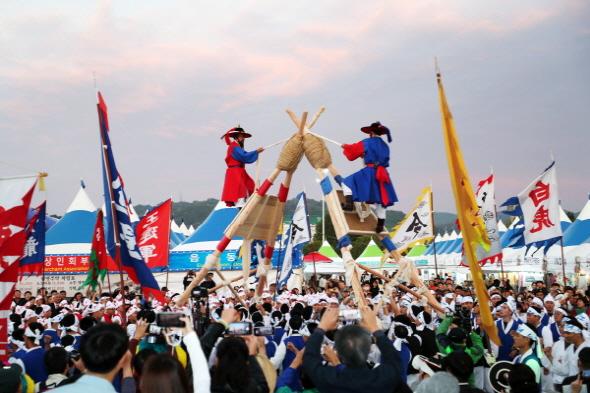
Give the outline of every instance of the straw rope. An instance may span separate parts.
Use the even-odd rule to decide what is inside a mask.
[[[304,135],[303,142],[303,146],[306,158],[315,169],[328,168],[332,163],[331,155],[326,146],[324,140],[312,134],[308,133]]]
[[[295,134],[289,139],[283,147],[278,160],[277,164],[277,168],[283,171],[290,172],[295,171],[304,153],[303,146],[303,137],[299,134]]]

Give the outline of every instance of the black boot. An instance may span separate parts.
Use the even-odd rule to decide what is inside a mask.
[[[385,219],[378,219],[377,222],[377,226],[375,232],[379,234],[380,233],[384,231],[384,229]]]
[[[348,211],[353,211],[354,207],[352,195],[345,195],[345,201],[342,205],[343,210]]]

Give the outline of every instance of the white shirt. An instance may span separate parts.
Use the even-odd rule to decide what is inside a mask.
[[[569,369],[567,359],[567,351],[565,347],[565,342],[562,337],[561,339],[554,343],[551,349],[552,359],[552,365],[551,370],[554,384],[561,384],[565,378],[569,376]]]
[[[586,347],[590,347],[590,341],[585,340],[580,346],[574,349],[574,345],[572,343],[567,349],[566,359],[568,366],[568,376],[577,375],[579,372],[578,362],[579,358],[579,353],[582,349]]]

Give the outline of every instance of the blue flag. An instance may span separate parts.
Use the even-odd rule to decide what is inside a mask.
[[[301,192],[297,197],[297,204],[288,230],[286,234],[286,242],[283,255],[279,261],[278,278],[278,289],[286,285],[292,273],[293,269],[300,268],[303,263],[303,248],[311,239],[311,233],[307,208],[305,193]]]
[[[46,203],[44,202],[38,207],[33,210],[33,215],[25,226],[26,240],[24,248],[23,256],[20,261],[20,271],[33,274],[42,274],[45,257],[45,231]]]
[[[130,279],[141,286],[146,299],[150,295],[163,302],[164,297],[152,273],[143,259],[136,240],[135,233],[130,217],[130,210],[122,178],[117,170],[111,145],[109,135],[107,107],[100,93],[98,93],[98,105],[97,103],[101,136],[103,142],[102,147],[104,152],[103,167],[103,181],[106,211],[107,231],[107,248],[110,254],[116,259],[116,246],[119,246],[120,260],[123,270],[128,274]],[[117,224],[118,236],[115,232],[114,224]],[[113,218],[113,209],[116,213]]]

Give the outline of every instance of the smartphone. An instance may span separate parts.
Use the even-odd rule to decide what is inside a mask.
[[[179,319],[185,317],[184,313],[165,312],[161,312],[156,314],[156,326],[165,328],[172,327],[185,327],[185,322]]]
[[[253,327],[251,323],[252,322],[236,322],[229,324],[229,326],[227,332],[228,334],[233,336],[252,335],[253,331]]]
[[[257,326],[253,328],[254,334],[254,336],[270,336],[274,335],[274,327],[270,326]]]

